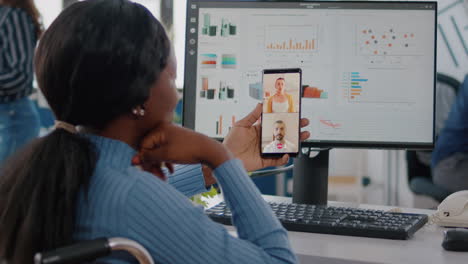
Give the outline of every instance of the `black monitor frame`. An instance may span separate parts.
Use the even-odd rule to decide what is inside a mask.
[[[301,3],[315,5],[361,4],[369,9],[369,5],[383,5],[388,4],[390,8],[394,5],[402,6],[419,5],[431,5],[431,10],[434,10],[434,60],[433,85],[432,89],[433,93],[432,142],[422,143],[409,142],[355,141],[331,141],[315,142],[307,141],[301,143],[301,150],[299,155],[294,161],[294,168],[293,201],[297,203],[316,204],[327,205],[328,181],[329,151],[332,148],[360,148],[383,149],[431,149],[434,147],[435,135],[434,131],[435,125],[435,101],[436,65],[437,35],[437,2],[399,1],[326,1],[293,0],[289,1],[285,0],[187,0],[187,24],[191,13],[191,5],[200,2],[239,2],[263,3],[267,2],[276,3]],[[193,71],[187,72],[187,66],[189,63],[197,63],[196,60],[189,61],[191,49],[197,48],[198,43],[194,45],[186,41],[184,91],[183,125],[194,130],[195,124],[195,113],[191,110],[195,109],[195,100],[186,100],[186,98],[196,98],[196,89],[188,89],[186,86],[191,84],[190,74],[197,74]],[[188,25],[186,28],[186,36],[190,35]],[[311,153],[317,151],[318,155],[315,156]],[[217,138],[219,141],[223,138]]]
[[[316,142],[318,141],[306,141],[301,143],[301,147],[312,148],[361,148],[384,149],[433,149],[435,140],[435,135],[434,131],[435,125],[435,98],[436,68],[437,30],[434,31],[434,49],[433,98],[433,131],[432,142],[423,143],[415,142],[395,142],[373,141],[351,141],[331,140]],[[399,6],[422,5],[433,5],[434,13],[434,27],[437,29],[437,2],[407,1],[333,1],[286,0],[285,0],[187,0],[187,21],[186,25],[190,23],[188,20],[191,10],[191,5],[199,2],[242,3],[250,2],[255,3],[291,3],[318,4],[338,5],[343,4],[347,5],[352,4],[357,5],[361,4],[367,8],[370,5],[382,5]],[[183,97],[184,95],[182,124],[186,127],[194,129],[195,125],[195,114],[190,111],[186,111],[186,109],[195,109],[195,100],[186,100],[186,98],[195,98],[196,90],[187,88],[187,86],[190,81],[189,74],[197,74],[192,71],[193,66],[187,74],[187,68],[189,61],[191,49],[196,49],[198,44],[192,45],[186,40],[185,64],[186,68],[184,79]],[[190,36],[188,25],[186,28],[186,36]],[[224,138],[215,138],[221,142]],[[194,63],[192,59],[191,63]]]

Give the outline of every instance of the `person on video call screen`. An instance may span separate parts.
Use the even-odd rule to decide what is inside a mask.
[[[267,99],[266,113],[291,112],[295,112],[295,108],[294,103],[293,96],[285,92],[286,87],[285,78],[277,78],[275,82],[275,93]]]
[[[274,140],[264,147],[263,152],[267,153],[288,152],[295,152],[296,150],[296,145],[289,141],[285,139],[286,133],[286,127],[285,123],[281,120],[278,120],[274,123],[273,128],[273,134]]]

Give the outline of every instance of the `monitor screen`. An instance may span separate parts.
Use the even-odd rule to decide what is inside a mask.
[[[324,147],[432,148],[434,139],[436,18],[437,6],[435,2],[388,2],[268,1],[230,1],[188,0],[187,11],[186,47],[183,125],[212,137],[221,139],[228,133],[234,122],[245,116],[260,102],[267,102],[270,91],[264,91],[262,83],[262,70],[274,68],[298,68],[302,69],[301,116],[310,119],[310,125],[306,128],[312,136],[302,145]]]

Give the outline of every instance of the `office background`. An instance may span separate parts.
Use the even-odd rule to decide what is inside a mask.
[[[401,150],[336,149],[332,149],[330,156],[329,199],[338,201],[359,202],[407,207],[415,207],[428,208],[437,204],[429,198],[413,194],[410,190],[408,185],[406,169],[405,151]],[[438,14],[438,44],[437,71],[447,74],[461,81],[464,75],[468,73],[468,1],[458,0],[440,0]],[[178,71],[177,86],[182,89],[184,72],[183,65],[184,58],[185,28],[185,16],[186,0],[132,0],[146,6],[156,17],[162,21],[173,41],[178,61]],[[284,173],[279,175],[256,179],[256,182],[264,194],[291,195],[292,187],[292,173]],[[34,0],[42,15],[46,29],[63,8],[79,0]],[[53,123],[53,118],[40,94],[35,94],[40,110],[43,128],[41,133],[47,133]],[[181,113],[181,103],[176,110]],[[181,121],[178,116],[176,121]]]

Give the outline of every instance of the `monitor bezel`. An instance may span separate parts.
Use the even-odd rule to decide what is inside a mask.
[[[301,148],[355,148],[388,149],[403,149],[426,150],[434,149],[435,139],[435,125],[436,103],[436,94],[437,50],[437,1],[341,1],[347,4],[353,3],[378,4],[392,3],[393,4],[434,4],[434,43],[433,86],[433,99],[432,138],[432,142],[426,142],[422,143],[418,142],[366,141],[344,141],[340,140],[314,141],[305,141],[301,142]],[[290,0],[187,0],[186,15],[186,29],[185,34],[189,36],[189,14],[191,4],[202,2],[293,2],[316,3],[336,3],[339,1],[328,1]],[[189,115],[185,109],[190,106],[193,110],[196,103],[196,99],[191,101],[185,99],[187,96],[187,72],[185,67],[184,77],[183,100],[182,121],[182,125],[191,129],[195,129],[195,114]],[[186,40],[185,49],[185,59],[184,64],[186,67],[189,57],[189,44]],[[211,137],[222,142],[223,137]]]

